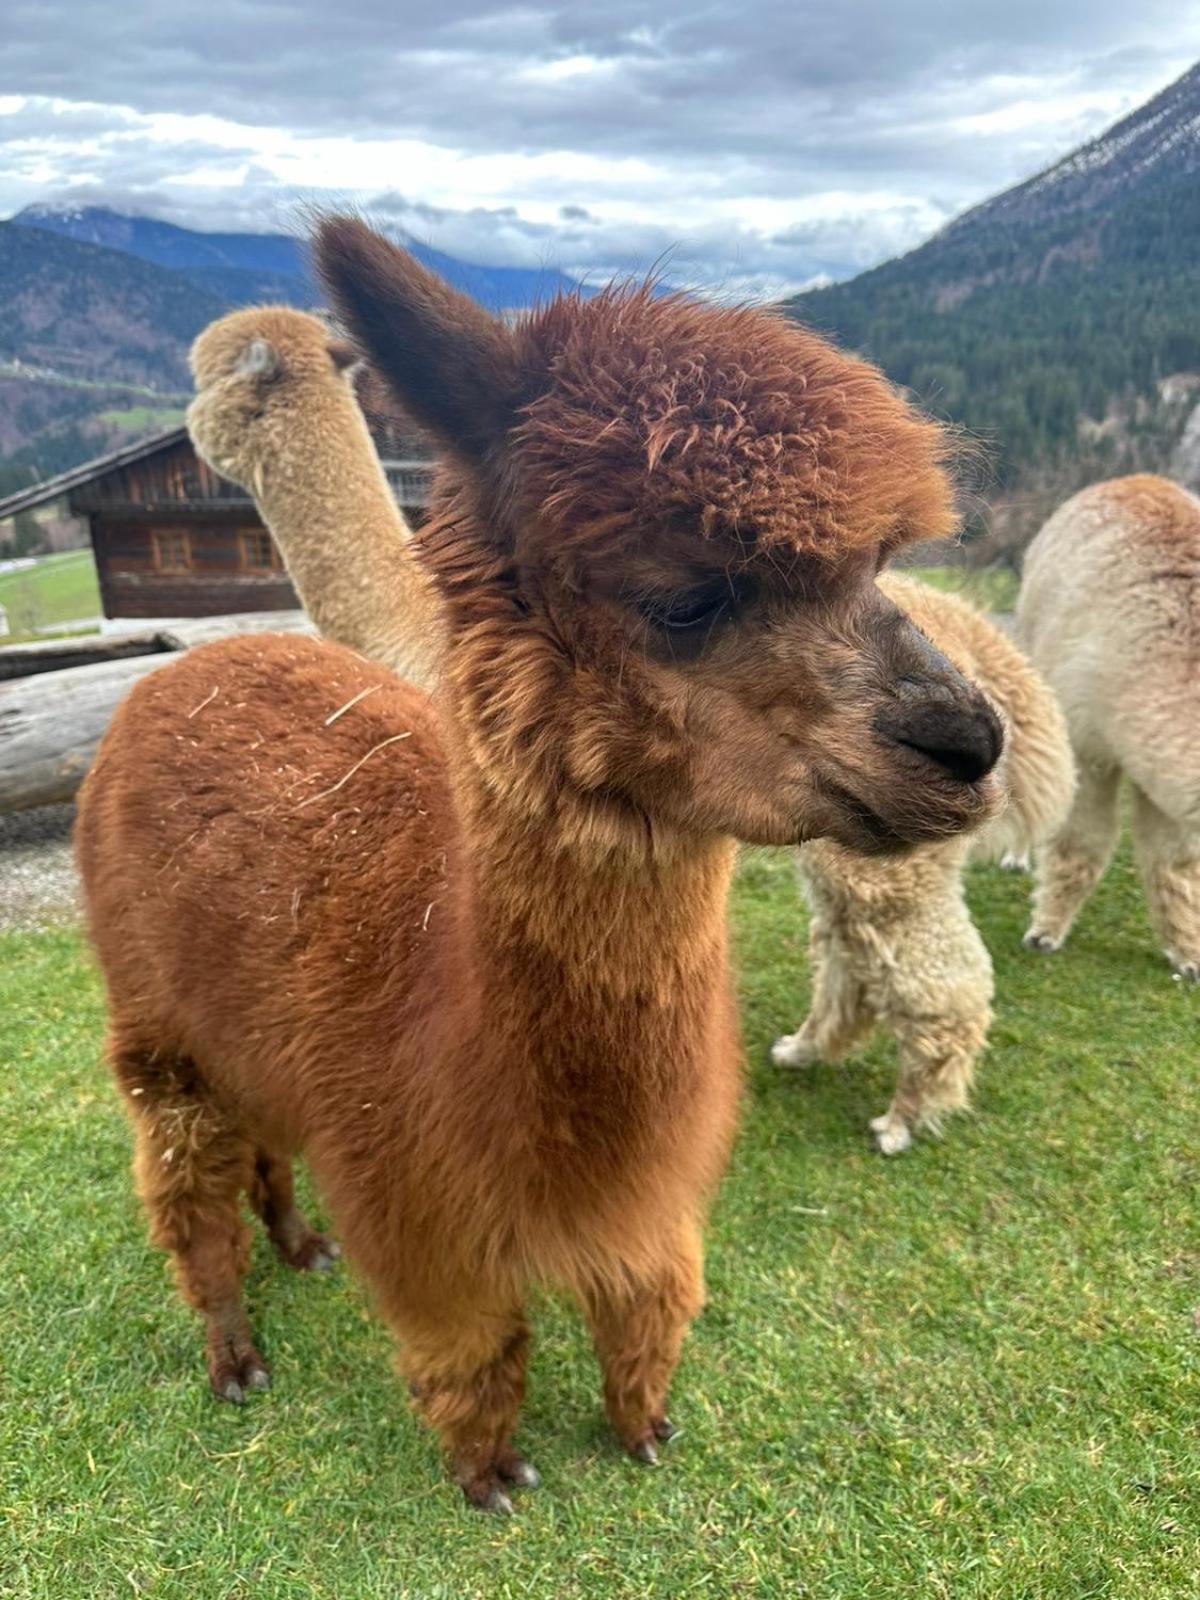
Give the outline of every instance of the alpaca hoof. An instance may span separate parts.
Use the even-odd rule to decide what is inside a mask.
[[[314,1252],[308,1264],[308,1270],[321,1271],[329,1271],[334,1269],[342,1254],[340,1245],[332,1238],[324,1237],[321,1241],[320,1247]]]
[[[332,1237],[311,1231],[295,1245],[280,1252],[285,1263],[299,1271],[331,1271],[341,1257],[341,1247]]]
[[[677,1437],[680,1431],[667,1416],[662,1416],[652,1423],[653,1432],[658,1440],[665,1443],[670,1441]]]
[[[240,1405],[245,1403],[248,1392],[269,1390],[271,1386],[270,1372],[256,1352],[251,1352],[236,1360],[231,1359],[217,1363],[210,1371],[210,1383],[217,1397],[233,1404]]]
[[[1002,855],[999,863],[1000,869],[1011,872],[1026,873],[1031,872],[1031,862],[1028,854],[1009,851]]]
[[[1061,948],[1062,940],[1058,939],[1047,933],[1031,928],[1025,935],[1022,942],[1025,948],[1045,953],[1055,953]]]
[[[1173,977],[1178,981],[1194,984],[1200,983],[1200,961],[1185,961],[1183,962],[1173,962]]]
[[[541,1482],[540,1474],[533,1465],[515,1452],[511,1452],[499,1460],[497,1468],[500,1477],[513,1488],[528,1489],[537,1489]]]
[[[886,1113],[871,1120],[869,1125],[881,1153],[888,1155],[898,1154],[909,1148],[913,1141],[912,1133],[903,1119],[890,1113]]]
[[[503,1516],[511,1516],[515,1509],[512,1501],[496,1482],[486,1482],[478,1485],[464,1486],[464,1493],[469,1503],[477,1510]]]
[[[770,1058],[775,1065],[791,1069],[799,1069],[813,1064],[818,1058],[811,1045],[804,1041],[800,1033],[779,1037],[770,1048]]]
[[[653,1441],[649,1438],[643,1438],[631,1447],[630,1454],[636,1459],[649,1466],[659,1466],[659,1458],[657,1449]]]

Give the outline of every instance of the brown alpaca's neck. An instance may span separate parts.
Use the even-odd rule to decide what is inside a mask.
[[[678,1063],[679,1035],[691,1042],[710,1033],[705,1019],[727,1003],[725,906],[735,846],[726,839],[677,838],[656,854],[604,853],[577,845],[564,831],[533,825],[485,790],[482,781],[460,772],[457,785],[472,856],[474,930],[485,1021],[503,1016],[525,1060],[535,1065],[543,1044],[548,1057],[561,1060],[566,1037],[574,1050],[591,1058],[597,1081],[614,1073],[658,1071],[665,1051]]]

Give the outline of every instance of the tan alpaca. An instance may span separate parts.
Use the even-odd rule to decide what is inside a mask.
[[[1108,864],[1118,833],[1118,791],[1123,774],[1132,782],[1134,844],[1151,921],[1175,973],[1194,982],[1200,977],[1200,501],[1173,483],[1152,475],[1136,475],[1094,485],[1069,499],[1048,521],[1028,549],[1018,607],[1019,635],[1061,700],[1080,770],[1080,784],[1068,821],[1038,862],[1033,919],[1025,942],[1047,952],[1061,947],[1079,910]]]
[[[803,846],[798,853],[799,874],[811,907],[812,1010],[798,1031],[776,1041],[771,1055],[780,1066],[799,1067],[847,1056],[881,1025],[898,1040],[901,1074],[893,1102],[871,1125],[880,1149],[889,1155],[906,1149],[919,1128],[937,1129],[944,1114],[966,1107],[976,1059],[987,1039],[993,990],[992,961],[964,903],[963,869],[968,858],[1025,853],[1061,825],[1070,805],[1074,773],[1066,728],[1052,692],[1009,638],[964,601],[898,575],[885,574],[879,586],[1002,712],[1008,729],[1000,775],[1008,797],[1004,811],[981,833],[921,846],[900,860],[865,857],[826,839]]]
[[[406,555],[409,530],[394,500],[352,388],[351,370],[357,357],[349,345],[332,339],[321,320],[284,306],[239,310],[211,324],[196,340],[190,357],[198,391],[186,418],[196,451],[219,473],[249,491],[282,553],[299,595],[321,633],[373,656],[410,681],[432,687],[441,625],[437,604],[423,572]]]

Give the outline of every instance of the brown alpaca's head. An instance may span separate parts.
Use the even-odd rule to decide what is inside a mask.
[[[980,823],[992,808],[1002,728],[983,698],[880,592],[873,579],[889,551],[914,539],[946,534],[954,525],[943,432],[911,411],[877,371],[779,316],[702,304],[640,288],[558,300],[510,329],[355,220],[332,218],[319,232],[316,259],[342,319],[406,408],[439,437],[450,456],[438,509],[416,548],[444,598],[450,645],[446,676],[470,750],[489,788],[531,813],[605,845],[643,842],[679,829],[780,845],[827,834],[855,848],[888,851]]]

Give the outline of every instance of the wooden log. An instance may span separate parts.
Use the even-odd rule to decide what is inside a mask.
[[[70,800],[82,781],[118,701],[137,680],[175,659],[170,651],[40,674],[0,685],[0,813]]]
[[[0,682],[49,672],[148,655],[170,650],[176,647],[162,642],[157,632],[117,635],[89,635],[76,638],[52,640],[48,639],[3,646],[0,650]]]
[[[157,632],[158,653],[37,674],[0,683],[0,813],[71,800],[82,780],[115,708],[128,689],[148,673],[170,663],[177,651],[211,640],[249,632],[277,631],[316,632],[303,612],[292,611],[193,619]]]
[[[98,634],[54,639],[46,638],[7,646],[0,642],[0,682],[42,673],[166,651],[174,651],[227,636],[268,631],[315,632],[312,624],[301,609],[198,617],[169,622],[152,629],[126,633]]]

